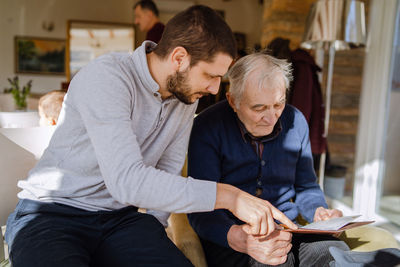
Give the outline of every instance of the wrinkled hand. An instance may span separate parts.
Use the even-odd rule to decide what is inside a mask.
[[[228,233],[228,242],[230,246],[234,249],[240,252],[247,254],[259,262],[264,264],[273,265],[277,265],[285,263],[287,259],[287,255],[292,247],[291,241],[292,237],[292,234],[288,232],[276,230],[269,235],[259,236],[255,236],[247,234],[244,230],[244,225],[233,225],[230,229]]]
[[[320,207],[316,209],[314,216],[314,222],[327,220],[330,219],[340,217],[344,216],[343,215],[341,211],[337,209],[326,209],[322,207]]]
[[[280,211],[274,207],[267,201],[261,199],[251,195],[231,185],[219,183],[217,183],[217,193],[215,205],[214,209],[227,209],[233,213],[239,219],[247,224],[242,228],[247,234],[258,235],[268,235],[275,230],[275,225],[274,218],[287,226],[292,229],[297,229],[297,226]]]

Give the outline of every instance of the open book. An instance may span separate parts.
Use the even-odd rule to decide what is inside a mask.
[[[311,223],[305,226],[300,226],[297,230],[288,229],[285,225],[281,225],[286,229],[282,230],[294,233],[299,233],[322,234],[336,234],[352,228],[372,223],[375,221],[354,221],[362,215],[356,215],[354,216],[347,216]]]

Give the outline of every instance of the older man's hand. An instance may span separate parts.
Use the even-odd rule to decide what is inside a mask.
[[[227,236],[228,242],[231,248],[237,251],[247,254],[260,263],[271,265],[277,265],[285,263],[287,259],[287,255],[292,247],[291,241],[292,237],[292,234],[288,232],[276,230],[267,236],[254,236],[246,233],[243,228],[243,225],[233,225],[230,229]]]
[[[326,209],[322,207],[320,207],[316,209],[314,216],[314,222],[327,220],[330,219],[340,217],[344,216],[343,215],[341,211],[337,209]]]

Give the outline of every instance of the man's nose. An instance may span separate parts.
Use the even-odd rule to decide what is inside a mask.
[[[208,88],[207,86],[207,91],[214,95],[216,95],[218,93],[221,80],[221,78],[219,77],[214,79],[213,80],[209,86]]]
[[[262,119],[269,124],[272,124],[274,121],[275,115],[275,111],[272,109],[267,109],[264,113]]]

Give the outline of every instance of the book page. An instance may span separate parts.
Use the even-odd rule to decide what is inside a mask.
[[[361,216],[362,215],[356,215],[354,216],[347,216],[335,218],[323,221],[314,222],[309,224],[305,226],[299,227],[299,229],[303,229],[324,230],[338,230],[349,223],[354,221],[357,218]]]

